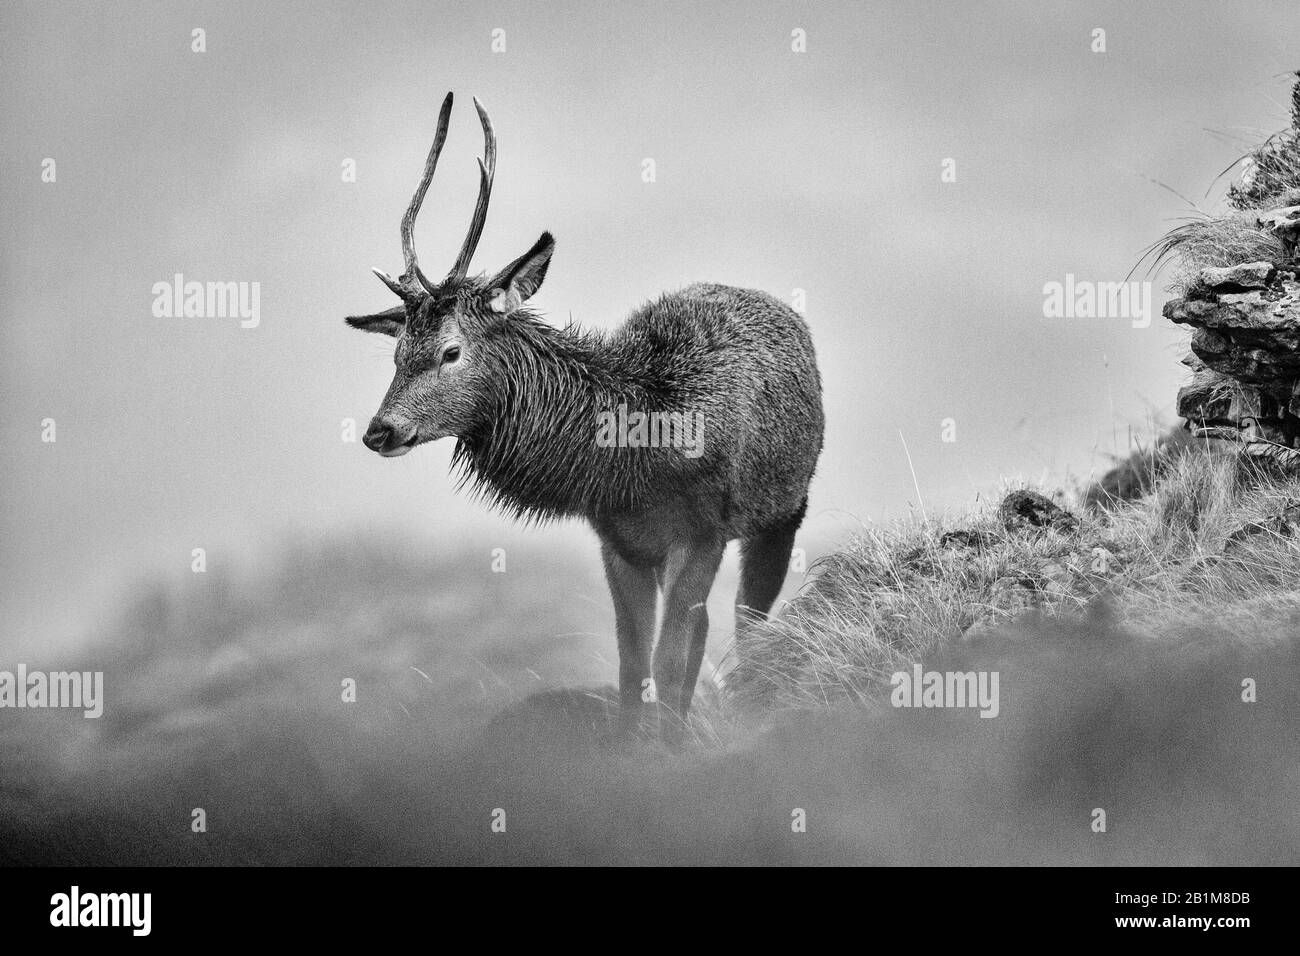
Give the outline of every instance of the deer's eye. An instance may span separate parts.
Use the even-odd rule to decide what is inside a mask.
[[[448,364],[456,362],[460,358],[461,350],[459,346],[454,345],[449,347],[443,352],[441,360],[442,364]]]

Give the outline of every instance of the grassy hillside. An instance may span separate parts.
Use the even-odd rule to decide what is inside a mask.
[[[1166,453],[1153,493],[1106,509],[1077,509],[1078,521],[1061,527],[1007,529],[993,504],[971,514],[868,530],[814,568],[815,578],[779,619],[750,633],[736,650],[728,685],[742,703],[784,708],[843,701],[865,702],[880,699],[893,672],[944,654],[955,642],[974,641],[1013,620],[1068,622],[1102,617],[1128,632],[1170,641],[1190,638],[1199,622],[1229,622],[1238,639],[1262,645],[1293,638],[1300,629],[1300,480],[1228,453],[1181,445]]]

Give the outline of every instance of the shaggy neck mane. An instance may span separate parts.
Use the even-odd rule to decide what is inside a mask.
[[[631,410],[656,407],[659,396],[623,353],[602,335],[573,328],[557,329],[523,310],[487,330],[484,352],[500,365],[491,371],[498,384],[485,403],[477,425],[459,438],[453,460],[476,495],[522,520],[538,522],[569,516],[595,516],[644,500],[652,493],[648,456],[640,449],[597,447],[598,416],[626,405]]]

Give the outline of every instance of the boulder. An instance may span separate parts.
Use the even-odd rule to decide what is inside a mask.
[[[1275,272],[1274,264],[1267,262],[1257,262],[1234,265],[1227,267],[1208,267],[1200,271],[1199,277],[1202,283],[1210,289],[1227,291],[1251,289],[1266,289],[1269,279]]]
[[[1173,322],[1192,327],[1191,353],[1183,362],[1193,370],[1192,382],[1178,392],[1177,411],[1198,434],[1216,438],[1232,438],[1285,449],[1296,448],[1300,437],[1300,280],[1295,269],[1263,261],[1224,268],[1204,268],[1190,295],[1167,302],[1163,314]]]
[[[1009,492],[999,507],[999,518],[1007,529],[1012,532],[1034,529],[1054,529],[1066,534],[1078,528],[1077,518],[1057,505],[1043,494],[1022,489]]]

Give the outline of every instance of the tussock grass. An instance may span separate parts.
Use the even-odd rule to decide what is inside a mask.
[[[1242,183],[1234,184],[1229,191],[1229,200],[1236,209],[1261,209],[1293,203],[1278,200],[1300,184],[1300,129],[1293,128],[1276,133],[1249,154],[1248,176]],[[1295,90],[1300,93],[1300,83]]]
[[[1198,620],[1231,618],[1243,640],[1274,638],[1269,608],[1290,606],[1300,594],[1300,531],[1278,518],[1300,498],[1300,478],[1283,476],[1227,452],[1171,455],[1152,494],[1104,511],[1078,511],[1078,531],[1005,531],[992,504],[961,519],[911,520],[889,528],[868,528],[843,549],[818,562],[813,580],[779,617],[742,635],[732,650],[733,666],[726,681],[732,697],[745,708],[794,708],[848,701],[870,705],[885,700],[891,673],[937,658],[955,643],[976,639],[1016,619],[1073,619],[1102,613],[1124,628],[1172,640],[1191,631]],[[943,546],[944,532],[963,530],[974,546]]]
[[[1263,261],[1282,263],[1288,260],[1288,251],[1278,236],[1258,224],[1259,208],[1235,211],[1223,217],[1192,219],[1167,232],[1147,253],[1154,256],[1154,267],[1158,269],[1167,260],[1176,259],[1179,265],[1168,290],[1178,295],[1187,295],[1196,289],[1198,272],[1207,267],[1226,267],[1243,263]],[[1300,188],[1289,190],[1275,206],[1300,204]]]
[[[1201,215],[1172,229],[1148,249],[1143,258],[1153,256],[1153,269],[1157,270],[1168,260],[1176,260],[1180,264],[1168,290],[1181,297],[1194,291],[1198,272],[1205,267],[1225,267],[1248,262],[1269,261],[1278,264],[1286,263],[1290,253],[1278,237],[1260,227],[1257,220],[1261,212],[1300,203],[1300,78],[1292,89],[1292,126],[1272,135],[1241,157],[1246,163],[1241,178],[1229,187],[1227,199],[1232,211],[1222,216]]]

